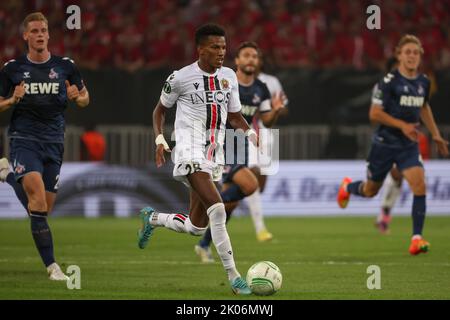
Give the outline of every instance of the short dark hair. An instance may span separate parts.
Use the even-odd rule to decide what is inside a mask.
[[[238,57],[241,51],[246,48],[252,48],[256,50],[258,54],[258,57],[261,58],[262,56],[260,49],[256,42],[250,41],[247,41],[243,42],[239,45],[237,50],[236,53],[236,57]]]
[[[225,37],[226,34],[224,29],[220,26],[215,24],[207,24],[203,25],[196,30],[195,35],[195,42],[197,46],[203,43],[205,39],[209,36],[221,36]]]

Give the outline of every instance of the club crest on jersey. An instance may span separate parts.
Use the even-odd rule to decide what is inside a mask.
[[[420,84],[418,87],[418,94],[423,95],[424,93],[424,89]]]
[[[223,89],[227,89],[229,88],[229,84],[228,80],[224,79],[221,79],[221,85]]]
[[[49,78],[52,79],[58,79],[58,73],[55,72],[53,68],[50,69]]]
[[[23,79],[27,79],[32,77],[30,77],[30,72],[23,72]]]

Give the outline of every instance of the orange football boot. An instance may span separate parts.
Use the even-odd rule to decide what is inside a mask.
[[[352,182],[351,178],[347,177],[345,177],[342,181],[338,191],[337,198],[338,206],[339,204],[340,208],[346,208],[348,204],[350,196],[350,194],[346,189],[347,185]]]
[[[411,241],[410,248],[409,246],[409,251],[411,255],[417,255],[421,253],[425,253],[428,252],[430,245],[428,242],[421,238],[413,238]]]

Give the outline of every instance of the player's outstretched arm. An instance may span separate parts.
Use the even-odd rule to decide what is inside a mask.
[[[408,123],[402,120],[393,117],[384,111],[383,107],[376,104],[372,104],[369,114],[370,121],[384,125],[400,129],[406,137],[413,141],[417,141],[418,137],[417,130],[419,123]]]
[[[264,125],[264,126],[269,128],[273,126],[284,108],[284,103],[283,98],[280,92],[273,96],[271,100],[271,104],[272,110],[269,112],[261,113],[260,117]]]
[[[442,137],[436,124],[430,105],[428,103],[422,107],[420,115],[423,122],[427,128],[430,132],[432,136],[433,141],[437,144],[438,151],[442,156],[447,157],[449,154],[448,146],[449,142],[442,138]]]
[[[89,103],[89,93],[86,87],[85,86],[80,90],[78,90],[78,88],[75,84],[71,85],[67,79],[65,82],[66,87],[67,97],[69,100],[74,101],[77,105],[77,106],[82,108],[86,107]]]
[[[0,112],[6,111],[8,109],[12,106],[19,102],[23,97],[25,94],[24,80],[19,85],[15,87],[14,91],[11,97],[9,98],[0,97]]]
[[[153,112],[153,130],[156,138],[155,141],[156,146],[155,161],[158,168],[162,166],[165,162],[164,150],[165,151],[170,153],[170,149],[163,135],[163,131],[165,120],[166,107],[159,101]]]
[[[252,129],[251,129],[249,125],[243,116],[241,112],[228,112],[227,118],[232,128],[237,129],[235,130],[240,129],[246,132],[247,136],[248,136],[250,141],[256,146],[258,145],[257,136],[256,132]]]

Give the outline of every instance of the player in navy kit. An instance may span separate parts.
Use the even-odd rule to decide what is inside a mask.
[[[394,164],[402,174],[409,184],[414,196],[412,209],[413,235],[409,251],[413,255],[428,251],[429,243],[422,238],[422,233],[426,210],[426,191],[424,170],[417,142],[418,136],[417,129],[420,120],[425,124],[437,145],[439,153],[444,156],[449,156],[448,143],[441,136],[435,122],[428,99],[430,87],[430,82],[426,76],[418,72],[423,49],[420,41],[417,37],[410,35],[404,35],[395,49],[399,64],[398,69],[386,75],[378,84],[373,93],[372,104],[369,116],[371,120],[379,125],[374,135],[371,149],[368,158],[367,180],[352,182],[350,178],[344,178],[338,193],[337,200],[340,207],[346,208],[351,194],[367,197],[374,197],[381,187],[386,176]]]
[[[0,73],[0,112],[14,107],[9,127],[10,147],[10,158],[14,171],[9,173],[9,164],[6,158],[0,159],[0,179],[13,187],[17,196],[27,211],[30,218],[32,235],[40,255],[46,267],[51,280],[67,280],[67,276],[61,271],[54,257],[52,236],[47,220],[47,215],[52,210],[57,193],[59,174],[63,159],[65,122],[64,115],[68,100],[74,101],[80,107],[86,107],[89,103],[89,94],[73,61],[66,57],[52,56],[48,50],[49,33],[47,20],[42,13],[37,12],[27,16],[23,23],[23,37],[28,46],[28,52],[14,60],[7,61]]]
[[[235,61],[237,68],[236,74],[239,82],[239,95],[242,106],[242,114],[248,123],[255,123],[258,117],[262,120],[266,127],[270,128],[277,119],[280,111],[285,106],[281,98],[272,101],[271,95],[266,85],[261,80],[257,79],[256,74],[258,67],[260,54],[258,45],[253,42],[244,42],[239,47],[236,54]],[[231,159],[227,154],[226,164],[222,181],[223,183],[221,194],[222,199],[226,206],[227,220],[240,200],[252,194],[258,187],[258,180],[254,173],[248,167],[248,144],[246,141],[244,145],[238,143],[239,138],[234,138],[234,154]],[[214,261],[210,250],[211,236],[209,228],[205,233],[203,237],[195,247],[195,251],[200,257],[203,262],[208,263]],[[231,141],[228,140],[225,145],[228,148]],[[228,123],[226,128],[231,128]]]

